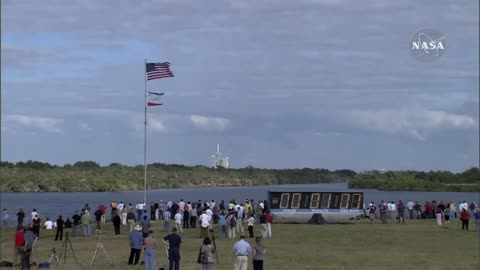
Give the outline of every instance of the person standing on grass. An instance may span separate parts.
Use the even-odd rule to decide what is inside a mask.
[[[456,212],[456,207],[454,202],[452,201],[450,201],[450,219],[452,223],[454,223],[457,215]]]
[[[181,213],[180,214],[180,210],[177,210],[177,212],[174,217],[175,221],[175,226],[179,232],[179,233],[183,233],[182,224],[183,217]]]
[[[197,217],[198,213],[197,212],[196,204],[194,202],[192,205],[192,209],[190,211],[190,228],[196,229]]]
[[[247,220],[247,224],[249,233],[249,237],[252,238],[254,238],[254,232],[253,234],[254,224],[254,218],[252,214],[250,214],[248,219]],[[262,229],[263,231],[263,228]]]
[[[450,218],[451,209],[450,208],[450,203],[447,203],[446,207],[445,208],[444,213],[445,223],[448,224],[449,224]]]
[[[265,249],[261,241],[263,239],[260,237],[256,237],[255,241],[257,242],[253,248],[253,270],[263,270],[263,264],[265,252]]]
[[[190,218],[190,211],[191,205],[189,201],[188,203],[184,205],[183,212],[183,228],[189,228]]]
[[[102,212],[99,207],[94,213],[96,224],[96,231],[100,231],[101,230],[101,226]]]
[[[143,216],[143,220],[140,223],[141,228],[142,226],[142,234],[144,238],[148,237],[148,233],[150,229],[151,226],[150,221],[148,218],[148,216]]]
[[[133,208],[130,208],[127,214],[127,223],[129,227],[129,232],[131,232],[135,229],[134,228],[136,221],[136,216]]]
[[[261,228],[261,232],[262,238],[267,238],[268,232],[268,226],[266,222],[266,214],[264,213],[262,213],[259,218],[259,220]]]
[[[41,224],[41,219],[37,216],[39,215],[35,215],[34,219],[32,221],[32,230],[34,234],[38,237],[39,237],[40,230]]]
[[[227,227],[227,222],[224,210],[221,210],[219,216],[219,220],[221,228],[221,233],[225,235],[226,238],[228,238]]]
[[[14,239],[15,239],[14,251],[14,255],[13,264],[14,267],[19,266],[19,262],[20,262],[22,258],[22,254],[24,250],[25,241],[24,238],[25,232],[24,228],[20,227],[22,228],[17,228]]]
[[[9,215],[8,210],[6,207],[4,210],[3,208],[2,217],[2,226],[4,231],[6,231],[8,225],[8,221]]]
[[[387,214],[388,208],[386,203],[382,200],[380,208],[380,212],[381,216],[382,224],[387,224]]]
[[[163,220],[164,218],[163,231],[163,232],[168,233],[170,229],[170,225],[171,215],[170,211],[164,211]]]
[[[226,220],[227,224],[228,236],[229,239],[235,238],[236,236],[236,222],[235,212],[233,211],[231,211]]]
[[[114,227],[115,235],[120,235],[120,228],[121,220],[120,216],[118,212],[118,209],[117,212],[113,218],[112,217],[112,222]]]
[[[62,215],[60,215],[57,220],[56,223],[57,224],[56,228],[56,232],[55,241],[59,241],[58,240],[62,241],[63,237],[63,233],[64,223],[65,223],[63,219]]]
[[[142,228],[140,225],[135,225],[134,230],[135,231],[130,232],[129,237],[130,249],[131,247],[130,255],[128,261],[128,265],[137,265],[139,261],[141,252],[141,248],[143,245],[143,241],[144,239],[141,232]]]
[[[205,209],[199,219],[200,223],[200,227],[201,237],[203,239],[209,236],[208,232],[211,220],[211,218],[206,212],[206,210]]]
[[[92,220],[91,216],[88,210],[85,210],[83,216],[82,214],[81,220],[84,232],[84,236],[87,237],[91,236],[91,224],[93,223]]]
[[[202,270],[214,270],[215,262],[215,255],[216,251],[214,247],[210,238],[206,237],[203,241],[200,252],[201,260]]]
[[[24,239],[25,243],[22,258],[21,269],[31,269],[31,264],[30,264],[32,256],[32,251],[38,239],[38,238],[34,233],[31,227],[26,232],[25,230]]]
[[[475,213],[474,214],[475,222],[476,226],[476,230],[479,234],[480,232],[480,208],[477,208]]]
[[[272,229],[273,217],[270,212],[270,210],[267,210],[266,212],[266,216],[267,232],[267,237],[270,238],[272,237]]]
[[[172,233],[164,237],[164,241],[168,246],[168,248],[169,270],[179,270],[180,268],[179,261],[180,263],[180,246],[182,242],[182,241],[181,237],[177,234],[177,229],[173,227],[172,232]]]
[[[373,201],[370,204],[369,209],[368,207],[369,213],[369,218],[371,222],[372,225],[373,223],[374,218],[375,220],[376,207]]]
[[[468,231],[470,215],[468,211],[466,211],[468,210],[463,208],[461,214],[460,213],[460,218],[462,222],[462,230],[466,230],[465,229]]]
[[[148,237],[144,239],[145,260],[145,270],[156,270],[156,266],[155,268],[156,263],[155,256],[157,244],[157,240],[153,237],[153,231],[150,230],[148,233]]]
[[[240,235],[240,240],[235,243],[233,249],[233,251],[236,257],[235,259],[234,266],[234,270],[247,270],[248,264],[248,256],[249,256],[251,252],[251,248],[249,243],[244,240],[245,239],[245,235],[241,234],[243,235]]]
[[[75,213],[72,217],[72,227],[73,225],[72,232],[72,237],[78,237],[79,235],[80,224],[81,218],[77,211],[75,211]]]
[[[25,216],[25,214],[22,208],[20,208],[16,215],[17,215],[17,229],[18,229],[22,228],[23,230],[23,224]]]
[[[399,225],[401,221],[404,225],[405,223],[405,206],[402,201],[403,200],[399,200],[397,207],[398,215],[398,223]]]

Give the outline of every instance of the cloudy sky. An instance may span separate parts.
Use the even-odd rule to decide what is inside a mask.
[[[364,170],[377,168],[460,171],[479,164],[479,2],[469,0],[448,1],[322,0],[243,0],[215,0],[115,1],[81,0],[75,1],[51,0],[1,1],[1,74],[2,98],[1,147],[2,161],[39,160],[62,165],[82,160],[94,160],[103,165],[116,162],[132,165],[143,163],[144,58],[151,62],[170,61],[175,77],[149,81],[148,90],[165,92],[164,106],[149,108],[148,146],[150,162],[209,165],[218,142],[233,167],[300,168],[307,167]],[[410,55],[410,38],[421,27],[432,27],[445,34],[447,47],[443,56],[432,62],[422,62]]]

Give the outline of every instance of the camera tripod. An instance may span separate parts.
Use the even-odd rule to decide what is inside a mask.
[[[59,257],[61,258],[63,254],[64,265],[66,263],[67,251],[67,242],[69,246],[74,258],[76,263],[78,264],[78,262],[72,245],[69,236],[69,232],[66,232],[65,237],[65,239],[61,249],[60,255]],[[57,256],[56,258],[56,253],[55,249],[52,249],[52,254],[51,259],[55,258],[59,265],[60,261]]]
[[[60,261],[58,256],[56,254],[56,249],[54,248],[51,249],[52,253],[48,262],[49,262],[51,265],[53,260],[55,263],[59,263],[59,261]]]
[[[97,244],[96,249],[93,256],[91,261],[91,265],[93,265],[94,262],[98,251],[100,249],[102,249],[106,257],[107,261],[111,264],[113,264],[109,257],[107,252],[104,247],[101,241],[101,230],[99,233],[99,236]]]
[[[216,247],[215,239],[214,234],[214,230],[212,229],[210,229],[211,234],[212,238],[213,245],[215,250],[216,259],[217,265],[219,262],[218,251]]]

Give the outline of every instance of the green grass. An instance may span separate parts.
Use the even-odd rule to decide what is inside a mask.
[[[436,226],[434,220],[408,221],[406,225],[391,223],[384,225],[377,223],[372,225],[366,220],[361,220],[351,224],[321,225],[295,224],[273,224],[273,239],[264,239],[266,250],[265,269],[321,269],[338,270],[360,269],[377,270],[396,269],[475,270],[480,269],[479,255],[480,234],[475,232],[474,222],[470,222],[470,231],[461,231],[460,222],[444,226]],[[97,244],[97,237],[70,239],[80,264],[76,265],[69,249],[66,264],[62,264],[52,267],[58,269],[128,269],[127,262],[129,250],[126,227],[121,227],[122,232],[121,236],[113,236],[113,225],[105,224],[102,242],[114,264],[113,267],[107,264],[104,254],[100,251],[92,267],[90,263]],[[181,269],[200,269],[200,265],[196,263],[197,253],[201,243],[198,230],[186,230],[182,236],[183,242],[181,250]],[[40,240],[33,260],[37,262],[48,261],[53,247],[59,251],[63,243],[53,241],[53,231],[42,230]],[[221,262],[216,265],[216,269],[233,269],[233,259],[232,248],[234,241],[217,234],[216,243]],[[1,232],[0,260],[11,261],[13,256],[13,231]],[[157,250],[157,268],[168,266],[164,247],[162,243]],[[154,233],[157,238],[165,236],[161,232],[161,223],[152,222]],[[144,269],[140,265],[130,269]],[[257,234],[260,228],[255,228]],[[252,239],[246,239],[252,244]],[[254,269],[250,264],[249,269]]]

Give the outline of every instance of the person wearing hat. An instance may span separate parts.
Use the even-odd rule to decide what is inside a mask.
[[[246,235],[242,234],[240,236],[240,240],[235,243],[233,249],[233,251],[236,257],[235,259],[234,266],[234,270],[246,270],[248,265],[248,257],[251,252],[251,248],[250,244],[246,241],[244,240]]]
[[[141,250],[143,243],[142,228],[139,224],[135,225],[134,229],[129,235],[129,239],[131,250],[130,255],[128,261],[128,265],[137,265],[139,262]]]

